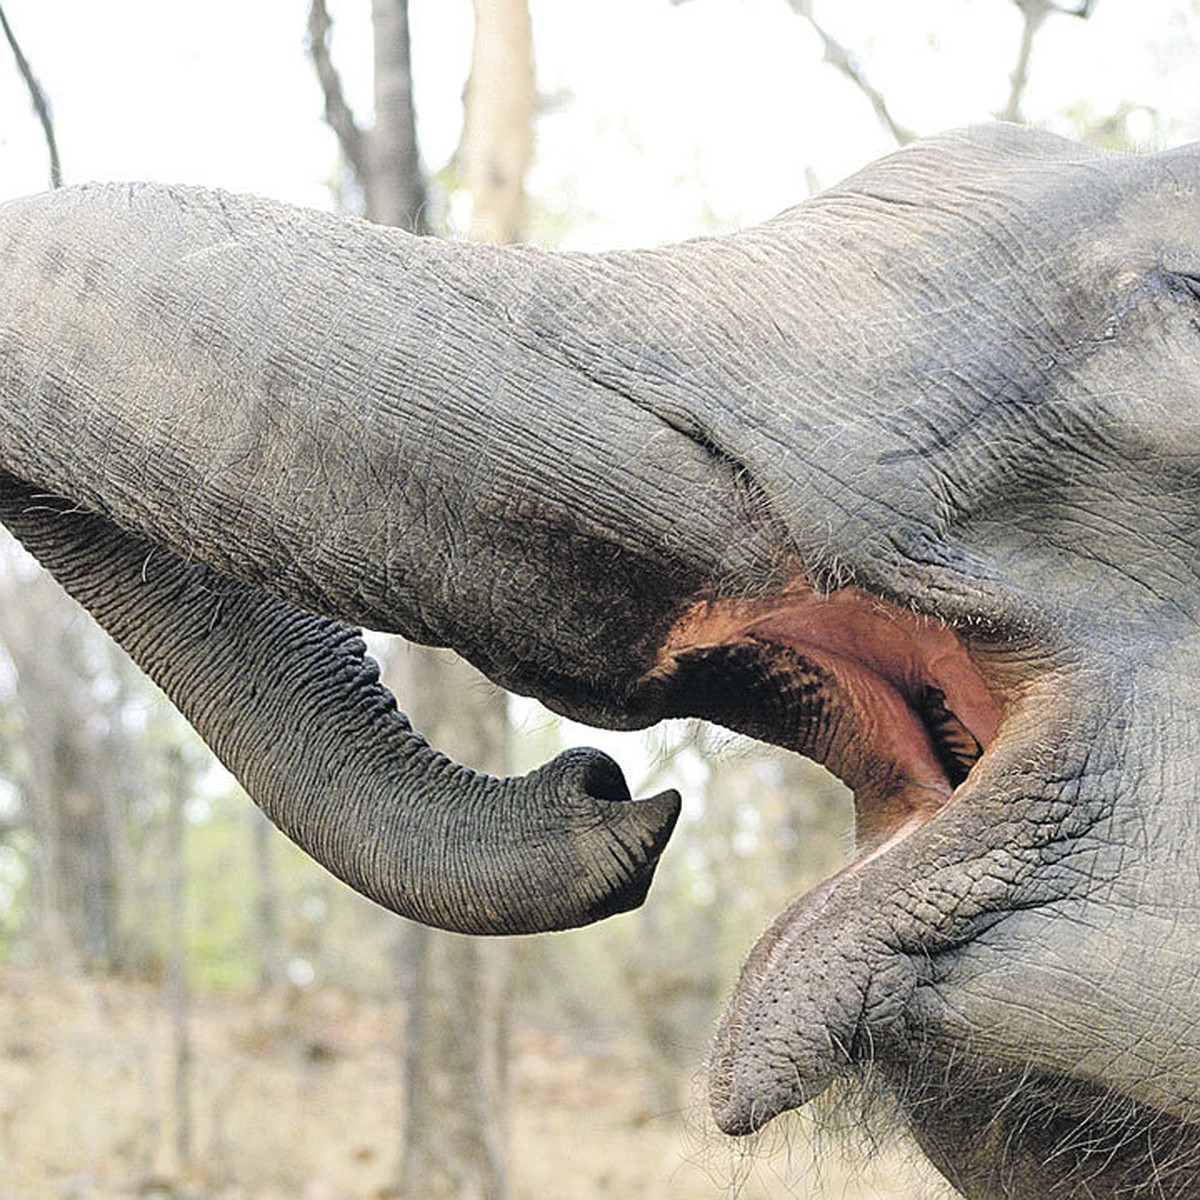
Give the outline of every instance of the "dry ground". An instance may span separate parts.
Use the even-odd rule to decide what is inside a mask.
[[[190,1162],[178,1155],[172,1026],[162,989],[125,983],[86,981],[8,970],[0,972],[0,1200],[371,1200],[392,1197],[401,1114],[396,1048],[401,1021],[395,1008],[334,992],[278,993],[256,999],[212,995],[194,999],[191,1018]],[[855,1166],[827,1150],[815,1171],[803,1125],[750,1153],[705,1126],[701,1101],[675,1113],[648,1115],[643,1108],[636,1055],[624,1047],[581,1050],[565,1041],[523,1030],[516,1038],[509,1120],[513,1200],[704,1200],[725,1196],[748,1200],[821,1196],[829,1200],[933,1200],[941,1191],[918,1181],[896,1154]]]

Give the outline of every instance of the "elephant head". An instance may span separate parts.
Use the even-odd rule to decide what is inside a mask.
[[[163,687],[279,826],[346,881],[401,913],[463,931],[510,932],[578,924],[640,902],[678,810],[673,793],[634,803],[614,763],[577,751],[524,779],[488,780],[445,761],[409,729],[365,658],[354,624],[453,647],[500,683],[592,724],[630,728],[693,714],[823,761],[855,790],[859,857],[781,914],[750,954],[716,1043],[711,1098],[719,1125],[743,1135],[861,1070],[892,1088],[927,1154],[966,1196],[1197,1195],[1200,1181],[1200,809],[1195,802],[1200,691],[1200,148],[1129,158],[998,125],[919,143],[756,229],[651,251],[580,255],[450,244],[246,198],[153,186],[87,186],[0,209],[1,516]]]

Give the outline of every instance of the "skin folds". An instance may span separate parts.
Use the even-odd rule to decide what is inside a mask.
[[[429,749],[384,693],[354,631],[361,624],[455,648],[500,683],[585,722],[623,728],[693,714],[821,760],[855,789],[858,854],[841,872],[789,906],[751,951],[714,1048],[711,1096],[721,1127],[742,1135],[863,1070],[892,1091],[930,1158],[967,1197],[1190,1196],[1200,1191],[1200,810],[1196,806],[1200,587],[1200,149],[1122,157],[999,125],[912,146],[755,230],[653,250],[587,256],[450,244],[224,193],[132,185],[70,189],[0,209],[0,515],[177,703],[277,823],[339,876],[401,913],[470,932],[530,931],[582,923],[641,902],[679,809],[674,794],[634,802],[615,764],[593,751],[572,752],[523,780],[486,780]]]

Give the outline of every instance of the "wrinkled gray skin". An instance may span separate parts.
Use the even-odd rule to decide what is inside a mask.
[[[849,585],[953,628],[1003,712],[998,736],[937,816],[799,902],[753,953],[714,1052],[713,1106],[723,1128],[744,1134],[871,1061],[936,1164],[967,1197],[1200,1195],[1200,806],[1195,803],[1200,681],[1200,147],[1141,158],[1111,156],[1026,130],[994,126],[920,143],[755,230],[655,251],[586,256],[455,245],[228,195],[162,187],[89,187],[21,201],[0,210],[1,516],[165,689],[280,827],[345,880],[399,912],[451,928],[494,933],[574,925],[639,903],[678,809],[673,794],[631,804],[617,767],[593,752],[574,752],[525,780],[487,781],[435,756],[395,712],[346,621],[454,647],[500,683],[591,723],[632,728],[689,710],[821,757],[820,741],[754,673],[655,669],[671,630],[696,601],[774,596],[801,575],[821,594]]]

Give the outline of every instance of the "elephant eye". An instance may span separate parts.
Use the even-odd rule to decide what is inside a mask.
[[[1193,275],[1181,272],[1174,272],[1169,275],[1169,279],[1196,299],[1200,301],[1200,275]]]

